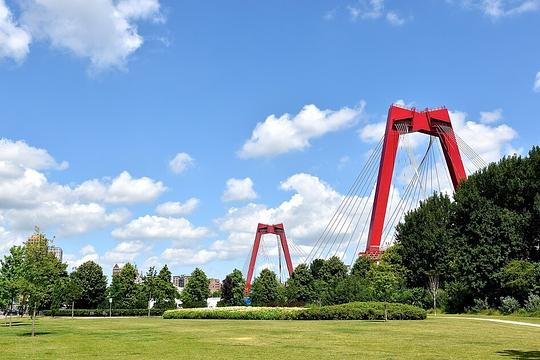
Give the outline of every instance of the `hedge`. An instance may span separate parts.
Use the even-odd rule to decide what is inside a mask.
[[[110,316],[109,310],[101,309],[74,309],[74,317],[106,317]],[[148,316],[148,309],[112,309],[112,316]],[[46,310],[42,313],[46,316],[71,317],[72,313],[71,309],[60,309],[58,310]],[[165,310],[161,309],[151,309],[150,314],[152,316],[162,316]]]
[[[418,320],[425,319],[427,314],[423,309],[410,305],[391,303],[369,302],[356,302],[345,304],[319,307],[305,308],[269,307],[225,307],[213,309],[202,308],[196,309],[188,309],[168,310],[163,315],[163,319],[230,319],[253,320],[385,320],[385,306],[387,311],[387,318],[390,320]]]

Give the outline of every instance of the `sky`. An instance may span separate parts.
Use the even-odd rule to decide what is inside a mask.
[[[0,255],[26,240],[36,225],[62,249],[70,270],[88,260],[98,261],[108,275],[115,263],[135,262],[143,272],[150,266],[168,265],[174,274],[188,273],[201,266],[209,276],[222,278],[234,268],[244,268],[258,222],[284,223],[290,241],[309,252],[382,134],[388,108],[393,103],[420,108],[446,106],[450,111],[456,132],[486,161],[495,161],[508,154],[524,154],[540,141],[538,131],[540,93],[540,0],[427,0],[411,2],[387,0],[290,1],[78,0],[0,0]],[[424,142],[411,140],[414,154],[421,154]]]

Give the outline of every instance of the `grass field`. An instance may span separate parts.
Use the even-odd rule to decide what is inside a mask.
[[[160,318],[125,318],[101,319],[39,318],[37,326],[38,337],[30,338],[30,323],[27,319],[17,323],[11,328],[0,327],[0,359],[90,359],[101,358],[136,359],[348,359],[540,359],[540,328],[520,326],[462,319],[435,318],[431,317],[423,321],[399,321],[381,322],[359,321],[252,321],[230,320],[164,320]],[[518,318],[519,321],[539,322],[539,319]]]

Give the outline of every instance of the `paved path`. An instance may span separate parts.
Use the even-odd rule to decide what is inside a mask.
[[[450,319],[463,319],[472,320],[485,321],[501,323],[514,325],[523,326],[537,327],[540,328],[540,324],[536,323],[532,323],[516,321],[509,320],[495,319],[489,318],[467,317],[449,317],[443,316],[443,318]]]

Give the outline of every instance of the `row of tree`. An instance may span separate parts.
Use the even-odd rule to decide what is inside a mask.
[[[67,265],[59,261],[49,250],[49,240],[36,228],[36,232],[24,246],[13,246],[0,262],[0,309],[5,309],[12,313],[14,304],[17,304],[19,313],[29,313],[34,320],[36,312],[45,309],[57,309],[64,307],[87,309],[110,308],[109,299],[112,299],[112,306],[116,309],[148,309],[151,301],[154,308],[164,309],[175,308],[178,293],[171,281],[171,273],[166,265],[158,272],[152,266],[144,276],[140,275],[136,267],[129,263],[124,266],[118,275],[113,276],[111,284],[107,287],[107,280],[100,265],[92,261],[85,262],[68,275],[66,270]]]
[[[492,307],[500,306],[502,299],[509,297],[515,298],[522,306],[530,295],[540,295],[540,147],[534,147],[526,157],[512,156],[490,165],[462,182],[455,193],[453,201],[446,195],[435,195],[424,202],[415,210],[409,213],[397,228],[396,243],[391,250],[393,254],[392,264],[399,269],[408,287],[425,286],[431,273],[440,277],[440,285],[446,291],[448,310],[458,312],[466,309],[481,301]]]

